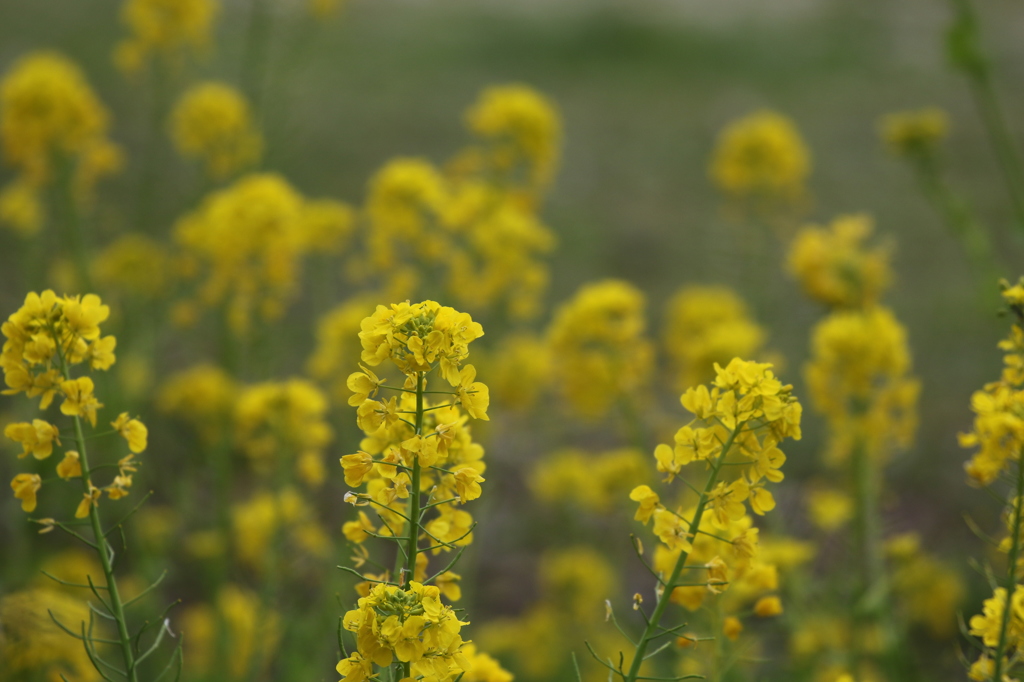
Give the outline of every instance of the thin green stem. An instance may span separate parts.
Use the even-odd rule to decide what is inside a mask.
[[[672,594],[689,557],[689,551],[682,550],[660,596],[654,610],[640,639],[636,646],[632,662],[623,682],[636,682],[650,642],[657,637],[661,619],[671,599]],[[710,494],[716,483],[722,463],[726,458],[743,424],[741,423],[731,432],[729,437],[723,445],[721,453],[710,474],[700,497],[689,528],[690,536],[695,538],[700,526],[705,509],[709,501]]]
[[[103,535],[101,520],[97,504],[91,504],[89,512],[90,522],[98,545],[97,550],[106,582],[105,587],[109,597],[109,607],[116,624],[126,671],[130,682],[137,682],[137,675],[123,603],[114,576],[108,545]],[[80,417],[76,416],[74,418],[76,444],[77,444],[83,472],[82,478],[85,495],[91,494],[92,482],[88,470],[88,455]]]
[[[953,61],[967,76],[975,103],[1003,175],[1019,228],[1024,230],[1024,167],[993,82],[991,64],[982,52],[978,17],[970,0],[953,0],[956,16],[949,35],[949,47]]]
[[[1016,496],[1013,505],[1013,516],[1011,544],[1007,559],[1008,563],[1004,587],[1006,591],[1006,604],[1003,610],[1000,626],[1000,634],[995,654],[993,680],[1002,680],[1003,670],[1003,661],[1007,647],[1008,627],[1012,612],[1011,602],[1017,581],[1017,565],[1021,549],[1020,542],[1021,527],[1024,522],[1024,466],[1018,461],[1017,469]]]

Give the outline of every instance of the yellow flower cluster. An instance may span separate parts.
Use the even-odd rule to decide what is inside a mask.
[[[326,479],[322,459],[323,450],[333,437],[332,429],[326,421],[327,398],[314,384],[302,379],[292,379],[285,381],[260,383],[243,388],[239,393],[234,408],[235,438],[257,471],[266,474],[279,476],[289,461],[293,459],[299,479],[312,486],[320,485]]]
[[[557,165],[561,140],[561,125],[555,109],[547,99],[528,86],[514,84],[488,88],[482,92],[478,101],[466,114],[467,125],[485,144],[479,151],[480,159],[488,170],[503,179],[518,172],[524,175],[528,186],[541,187],[549,183]]]
[[[253,174],[241,178],[228,188],[215,192],[206,198],[199,209],[181,219],[175,227],[175,238],[190,261],[193,276],[198,276],[201,264],[208,271],[198,293],[199,301],[208,306],[226,304],[231,327],[240,334],[248,329],[254,309],[258,309],[264,318],[272,319],[280,316],[296,289],[303,256],[311,252],[332,249],[348,235],[348,222],[337,226],[337,230],[324,229],[322,204],[311,212],[309,203],[280,176],[272,174]],[[348,214],[340,203],[337,217],[344,221]]]
[[[699,608],[706,593],[717,594],[730,589],[729,604],[737,605],[761,596],[754,610],[763,617],[781,612],[779,598],[762,593],[777,589],[777,568],[757,559],[758,533],[746,508],[761,516],[775,507],[774,497],[765,484],[783,480],[781,468],[786,458],[778,446],[785,438],[799,439],[802,408],[789,385],[784,385],[773,375],[770,364],[733,359],[725,368],[715,364],[716,377],[711,384],[689,388],[681,397],[681,404],[696,417],[676,432],[674,445],[660,444],[655,451],[656,468],[671,482],[687,464],[702,462],[711,472],[696,506],[675,509],[662,503],[660,495],[647,485],[639,485],[630,492],[630,499],[639,504],[634,518],[646,524],[653,520],[653,532],[660,542],[655,551],[654,567],[663,577],[671,599],[691,609]],[[704,568],[707,580],[689,579],[684,586],[677,583],[683,563]],[[714,533],[699,530],[709,526],[716,529]]]
[[[606,513],[620,504],[628,491],[649,478],[650,468],[646,457],[637,449],[624,448],[600,453],[590,453],[576,449],[560,450],[541,460],[533,470],[530,481],[531,489],[538,500],[548,503],[568,503],[589,512]]]
[[[165,293],[172,277],[172,265],[165,246],[150,237],[136,233],[125,233],[110,244],[94,259],[92,268],[96,283],[115,289],[121,293],[151,298],[157,298]]]
[[[881,137],[892,152],[897,155],[909,157],[931,154],[948,134],[949,126],[948,116],[942,109],[931,107],[922,110],[891,113],[882,118],[880,126]]]
[[[987,486],[1009,471],[1013,462],[1020,463],[1020,454],[1024,444],[1024,347],[1024,325],[1020,311],[1024,309],[1024,280],[1012,287],[1004,287],[1003,300],[1017,315],[1007,338],[999,342],[999,348],[1005,352],[1001,381],[990,383],[972,395],[971,408],[975,415],[972,431],[959,435],[960,445],[966,448],[979,448],[964,467],[973,482]]]
[[[50,588],[34,588],[7,594],[0,599],[0,657],[7,680],[32,679],[34,674],[42,674],[41,679],[59,679],[63,676],[83,682],[95,682],[103,679],[91,664],[85,648],[78,646],[69,646],[68,637],[54,621],[74,624],[87,622],[90,608],[86,602]]]
[[[891,281],[889,258],[891,249],[885,245],[869,248],[865,243],[870,237],[874,228],[871,218],[863,214],[836,217],[828,227],[809,226],[802,229],[793,242],[788,257],[788,269],[798,280],[808,296],[830,307],[861,308],[876,303]]]
[[[1003,626],[1004,615],[1007,609],[1007,589],[1000,587],[995,589],[992,597],[984,601],[982,613],[972,616],[969,622],[970,634],[979,638],[987,649],[994,649],[999,645]],[[1006,625],[1005,653],[1009,654],[1024,649],[1024,585],[1017,585],[1009,601],[1009,615]],[[971,679],[982,681],[991,679],[991,666],[993,662],[987,654],[983,654],[972,666],[970,675]]]
[[[260,573],[266,569],[270,557],[285,551],[291,556],[298,552],[322,559],[327,556],[330,544],[326,533],[315,517],[315,512],[295,487],[285,486],[278,492],[259,492],[249,499],[233,505],[230,513],[233,538],[232,545],[240,561]],[[287,550],[275,545],[283,542]],[[223,551],[223,540],[217,546]]]
[[[20,175],[0,193],[0,219],[27,236],[41,229],[45,215],[39,193],[44,185],[66,174],[77,201],[88,201],[96,182],[102,177],[119,169],[122,162],[121,151],[106,138],[109,114],[90,87],[80,69],[66,57],[54,52],[34,52],[19,59],[0,83],[0,138],[7,163],[17,168]]]
[[[115,363],[116,338],[112,336],[102,336],[100,326],[109,316],[109,308],[95,295],[57,297],[53,291],[47,290],[39,294],[33,292],[27,295],[23,306],[9,317],[0,328],[5,339],[0,361],[7,387],[2,393],[10,395],[24,393],[30,398],[40,397],[40,409],[45,410],[57,396],[61,398],[60,412],[96,426],[98,410],[103,407],[94,394],[94,382],[88,375],[72,379],[71,368],[82,364],[93,370],[107,370]],[[130,453],[117,462],[118,474],[110,485],[100,488],[94,487],[89,469],[80,452],[84,452],[84,441],[79,425],[76,421],[75,438],[79,450],[67,450],[55,470],[61,479],[82,478],[85,492],[75,514],[76,518],[85,518],[105,491],[113,501],[127,495],[137,466],[133,456],[146,450],[148,431],[143,423],[123,412],[110,426],[127,441]],[[61,443],[59,428],[39,418],[30,422],[8,424],[3,431],[6,437],[22,444],[22,458],[31,453],[36,460],[48,459]],[[37,505],[37,494],[43,483],[39,474],[20,473],[14,477],[11,486],[24,511],[33,512]]]
[[[607,280],[583,286],[573,298],[558,309],[548,330],[550,351],[559,361],[553,365],[553,381],[557,389],[573,408],[586,417],[596,418],[605,413],[617,401],[628,397],[648,382],[653,356],[652,344],[644,337],[646,322],[644,313],[645,299],[640,291],[624,281]]]
[[[918,536],[912,532],[889,539],[886,544],[886,550],[893,562],[892,581],[893,592],[908,621],[922,625],[934,638],[947,639],[956,634],[957,614],[966,592],[961,578],[957,572],[923,550]]]
[[[418,158],[396,158],[383,167],[370,181],[361,234],[366,253],[350,260],[349,269],[355,278],[383,277],[382,288],[401,296],[412,292],[396,290],[396,281],[414,286],[421,277],[443,281],[448,294],[461,306],[474,310],[501,305],[514,318],[526,318],[537,314],[549,277],[543,257],[555,247],[555,236],[537,217],[540,190],[546,185],[556,163],[560,140],[558,114],[541,95],[520,85],[486,90],[467,115],[471,131],[483,140],[455,156],[444,173],[427,160]]]
[[[663,344],[672,366],[672,371],[677,380],[679,390],[712,380],[714,373],[714,363],[726,363],[733,358],[755,356],[761,349],[766,336],[765,330],[751,319],[746,304],[736,293],[726,287],[714,286],[687,286],[678,291],[669,301],[666,308]]]
[[[277,649],[281,636],[280,615],[275,611],[266,609],[257,594],[233,584],[227,584],[220,589],[214,604],[201,604],[189,606],[181,616],[181,627],[188,635],[185,657],[185,671],[190,677],[203,678],[215,672],[228,675],[230,679],[243,679],[247,675],[262,671]],[[220,658],[217,654],[221,640],[232,655]]]
[[[835,311],[817,324],[812,335],[812,357],[805,367],[805,376],[816,410],[828,417],[830,429],[828,458],[834,465],[847,461],[854,448],[863,447],[872,459],[882,463],[896,450],[908,447],[912,441],[917,425],[916,405],[920,389],[920,382],[910,375],[911,361],[905,331],[888,308],[874,307],[868,310]]]
[[[157,396],[157,404],[160,411],[173,415],[190,424],[208,444],[218,439],[234,408],[238,387],[233,379],[220,367],[209,364],[201,364],[174,374],[165,381]]]
[[[776,112],[761,110],[730,123],[719,135],[710,169],[711,178],[726,193],[742,198],[794,201],[805,194],[805,183],[811,169],[810,153],[793,122],[788,118]]]
[[[262,137],[252,121],[248,103],[242,94],[230,86],[219,82],[204,82],[193,86],[182,95],[171,114],[173,139],[179,153],[186,158],[197,158],[203,161],[208,175],[215,180],[223,179],[258,161],[262,152]]]
[[[345,629],[356,634],[358,651],[338,664],[337,669],[345,682],[363,682],[373,676],[372,665],[387,667],[395,660],[409,664],[412,678],[433,682],[444,682],[469,669],[469,664],[462,652],[461,628],[464,624],[450,607],[440,603],[440,589],[413,581],[407,591],[394,585],[378,584],[366,596],[359,599],[357,608],[345,614],[343,624]]]
[[[410,497],[408,472],[417,464],[422,467],[421,490],[434,489],[436,517],[425,524],[427,532],[457,546],[471,543],[472,516],[456,506],[480,497],[484,468],[482,447],[472,441],[467,423],[469,417],[486,420],[489,395],[487,386],[475,380],[475,367],[461,364],[468,355],[468,344],[483,334],[481,326],[468,315],[430,301],[417,304],[404,303],[378,307],[372,316],[364,319],[361,326],[362,360],[371,367],[390,359],[408,379],[396,398],[373,398],[384,383],[368,367],[349,376],[348,385],[353,394],[348,402],[357,408],[357,423],[366,435],[360,452],[340,459],[349,486],[368,484],[368,497],[374,500],[389,532],[401,526],[403,518],[388,508]],[[446,393],[447,401],[434,404],[422,394],[427,374],[435,369],[456,390]],[[413,423],[402,415],[415,415],[418,409],[423,413],[420,423]],[[451,547],[443,546],[433,551],[448,551]]]
[[[130,37],[119,43],[115,49],[114,60],[117,66],[126,73],[136,73],[143,70],[154,54],[175,67],[190,53],[200,53],[208,47],[212,24],[218,11],[218,4],[213,0],[125,0],[121,12],[121,19],[130,32]]]

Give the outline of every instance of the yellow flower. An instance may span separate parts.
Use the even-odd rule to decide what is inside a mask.
[[[848,495],[836,490],[823,489],[812,491],[808,497],[808,507],[811,519],[818,527],[825,531],[835,530],[845,525],[853,517],[853,503]]]
[[[121,436],[126,439],[132,452],[137,454],[142,452],[147,448],[148,431],[147,427],[138,419],[130,418],[127,412],[120,414],[114,422],[111,422],[111,426],[120,433]]]
[[[133,73],[141,71],[153,54],[157,54],[172,66],[189,52],[198,53],[206,48],[210,40],[211,26],[219,5],[211,0],[126,0],[121,11],[121,20],[128,27],[131,37],[119,43],[114,54],[114,60],[117,66],[127,73]]]
[[[733,616],[729,616],[724,619],[722,631],[727,638],[732,641],[736,641],[743,632],[743,626],[740,620]]]
[[[171,278],[172,262],[165,245],[145,235],[134,233],[128,233],[120,236],[98,254],[93,264],[93,272],[97,282],[108,286],[115,287],[126,294],[155,298],[164,294]]]
[[[758,600],[754,606],[754,613],[760,617],[770,617],[778,615],[784,612],[780,598],[776,596],[766,596]]]
[[[41,486],[41,476],[34,474],[26,474],[22,473],[15,476],[11,483],[12,488],[16,499],[22,500],[22,507],[23,511],[28,512],[34,511],[37,505],[36,494]]]
[[[56,52],[33,52],[19,59],[0,83],[0,138],[7,161],[21,170],[24,180],[37,185],[50,179],[53,174],[52,166],[55,155],[81,156],[95,140],[104,138],[108,122],[108,112],[92,91],[79,68],[65,57]]]
[[[40,197],[39,189],[34,183],[22,178],[10,183],[0,191],[0,224],[4,224],[9,226],[22,237],[29,237],[35,235],[41,230],[46,218],[46,209]]]
[[[891,249],[888,245],[869,247],[866,243],[875,228],[869,215],[857,214],[837,217],[826,227],[811,225],[801,229],[790,247],[787,266],[789,272],[797,279],[808,296],[829,306],[847,308],[865,308],[877,302],[892,279],[889,262]]]
[[[736,293],[725,287],[687,286],[677,292],[670,300],[666,308],[663,346],[672,363],[679,390],[710,381],[714,376],[713,363],[726,363],[735,357],[752,357],[760,351],[766,336],[766,331],[750,318],[746,304]]]
[[[711,178],[725,192],[742,197],[796,199],[805,193],[805,183],[811,169],[810,153],[793,122],[782,114],[762,109],[732,122],[720,133],[709,171]]]
[[[87,377],[80,378],[61,382],[60,389],[65,398],[61,406],[61,411],[64,415],[83,417],[88,419],[91,425],[96,426],[96,411],[103,405],[98,402],[93,394],[94,384],[91,378]]]
[[[363,371],[350,374],[346,383],[348,387],[354,394],[348,398],[348,405],[358,407],[364,403],[367,399],[375,396],[379,388],[385,382],[380,379],[370,370],[361,366]]]
[[[455,471],[454,475],[456,488],[459,498],[463,503],[477,499],[481,496],[482,489],[479,483],[486,481],[475,469],[468,467],[464,467]]]
[[[948,135],[949,121],[947,114],[939,108],[931,107],[919,110],[891,113],[884,116],[880,123],[880,131],[882,139],[893,153],[900,156],[911,156],[932,153],[941,141]]]
[[[344,456],[340,458],[341,465],[344,469],[346,484],[352,487],[356,487],[362,484],[373,470],[374,466],[373,456],[361,451],[354,454]]]
[[[207,172],[213,179],[222,179],[259,160],[262,149],[262,138],[251,119],[248,103],[242,94],[226,84],[214,82],[204,82],[193,86],[181,96],[171,115],[173,136],[176,147],[182,156],[198,158],[205,162]]]
[[[82,477],[82,472],[79,452],[73,451],[66,451],[63,460],[57,466],[56,470],[59,477],[66,480],[71,478]]]
[[[653,532],[670,550],[690,551],[692,547],[691,542],[693,535],[689,532],[688,525],[675,512],[659,507],[653,510],[654,523]]]
[[[7,438],[21,443],[23,450],[19,458],[24,457],[31,453],[35,458],[40,460],[48,458],[52,453],[54,443],[60,446],[59,431],[57,427],[43,420],[35,419],[30,423],[15,423],[5,426],[4,434]]]
[[[475,382],[476,370],[473,365],[467,365],[460,370],[460,380],[457,388],[458,394],[458,401],[473,418],[489,421],[486,411],[489,405],[489,391],[487,386],[480,382]]]
[[[488,162],[501,177],[512,176],[520,165],[525,166],[525,174],[531,186],[542,186],[549,182],[557,166],[561,135],[561,123],[554,107],[544,96],[525,85],[514,84],[487,88],[465,115],[470,129],[488,143],[486,154]]]
[[[552,355],[557,361],[554,365],[553,383],[571,406],[584,416],[595,418],[605,413],[616,401],[628,397],[647,383],[653,358],[651,343],[644,336],[646,322],[644,313],[645,301],[643,294],[630,284],[616,279],[585,285],[572,299],[557,310],[547,333]]]
[[[377,529],[370,521],[368,516],[362,511],[358,511],[358,520],[354,521],[349,521],[343,524],[342,533],[350,542],[361,543],[368,538],[367,532],[377,533]]]
[[[660,497],[649,486],[643,485],[639,485],[630,492],[629,498],[634,501],[640,503],[635,516],[635,520],[640,521],[645,524],[648,522],[652,515],[660,506]]]
[[[89,492],[83,494],[83,499],[79,504],[76,510],[75,517],[79,519],[84,518],[88,516],[92,507],[98,506],[98,501],[103,491],[91,485],[90,486]]]

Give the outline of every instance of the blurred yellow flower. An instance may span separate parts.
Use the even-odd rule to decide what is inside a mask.
[[[173,140],[179,153],[186,158],[197,158],[203,161],[208,175],[218,180],[228,177],[258,161],[262,152],[262,136],[256,128],[246,100],[240,92],[228,85],[216,82],[203,82],[193,86],[180,97],[171,114],[171,128]]]

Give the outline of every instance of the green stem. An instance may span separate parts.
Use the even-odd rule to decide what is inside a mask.
[[[937,159],[928,152],[911,159],[923,192],[935,208],[945,219],[950,229],[966,251],[971,263],[977,274],[985,279],[984,285],[987,293],[989,280],[996,277],[999,269],[995,260],[988,231],[973,215],[966,202],[956,194],[942,176]]]
[[[981,51],[978,18],[970,0],[953,0],[957,15],[950,34],[950,44],[953,60],[968,77],[975,103],[981,117],[1004,178],[1019,228],[1024,229],[1024,168],[993,82],[990,63]]]
[[[1013,594],[1016,588],[1017,578],[1017,565],[1021,548],[1020,543],[1021,526],[1024,521],[1024,468],[1018,460],[1016,490],[1016,498],[1013,505],[1014,513],[1012,528],[1011,545],[1008,555],[1008,563],[1006,579],[1004,587],[1006,591],[1006,601],[1001,618],[999,639],[995,654],[993,680],[997,681],[1002,680],[1003,668],[1003,662],[1007,645],[1009,620],[1014,611],[1011,606]]]
[[[113,572],[110,554],[107,550],[108,544],[104,536],[97,505],[91,503],[89,513],[90,521],[96,541],[98,553],[106,582],[106,588],[109,596],[111,613],[115,621],[128,680],[134,682],[138,680],[123,604]],[[79,453],[82,470],[82,478],[85,495],[89,494],[92,486],[85,440],[80,417],[74,416],[75,438]]]
[[[418,456],[413,461],[410,488],[411,487],[408,512],[409,533],[407,539],[405,576],[403,582],[404,589],[408,590],[414,576],[418,546],[419,525],[421,508],[420,491],[421,467]],[[417,373],[416,407],[415,424],[415,435],[421,436],[423,428],[424,406],[424,396],[423,392],[425,381],[424,373]]]
[[[671,599],[672,594],[689,557],[689,551],[682,550],[669,578],[664,584],[664,588],[641,638],[637,644],[628,674],[623,678],[623,682],[636,682],[649,644],[658,636],[660,621]],[[720,469],[744,423],[739,423],[723,445],[721,453],[705,485],[690,523],[689,535],[694,538],[699,531],[703,514],[709,500],[709,496],[716,483]]]

